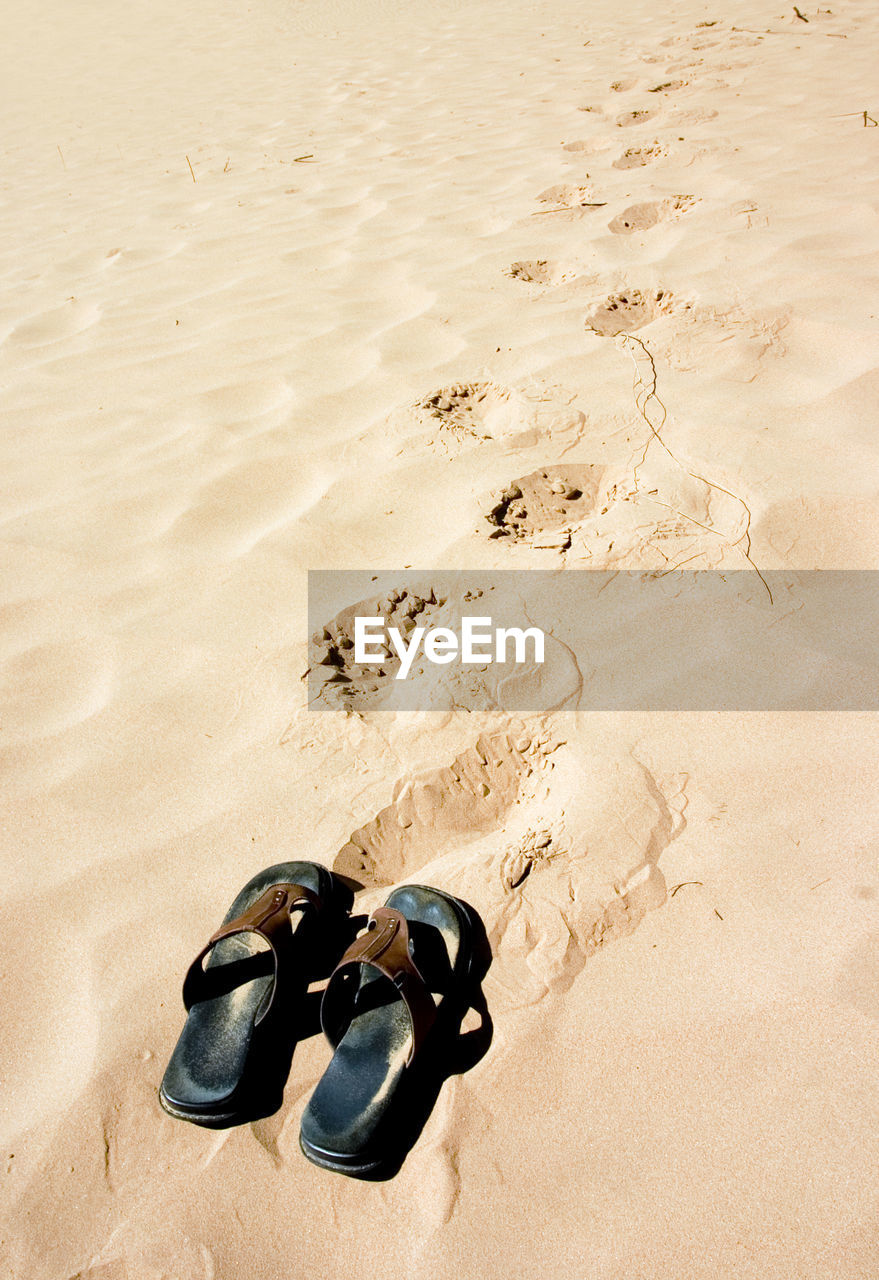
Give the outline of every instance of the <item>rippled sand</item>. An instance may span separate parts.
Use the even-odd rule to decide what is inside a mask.
[[[52,0],[8,15],[0,218],[0,468],[0,762],[3,803],[0,1256],[13,1280],[289,1280],[289,1276],[572,1277],[576,1280],[861,1277],[877,1274],[875,1064],[879,1047],[879,826],[875,716],[783,714],[346,715],[305,710],[308,568],[877,568],[879,351],[877,18],[852,1],[781,15],[749,0],[729,19],[698,4],[426,3],[70,4]],[[310,1166],[298,1152],[299,1114],[330,1053],[318,1037],[299,1046],[280,1113],[221,1134],[178,1123],[159,1110],[156,1089],[182,1023],[181,975],[242,884],[263,865],[305,856],[360,879],[364,911],[410,877],[465,896],[483,915],[495,957],[484,986],[495,1035],[485,1058],[448,1084],[400,1174],[384,1185],[348,1181]]]

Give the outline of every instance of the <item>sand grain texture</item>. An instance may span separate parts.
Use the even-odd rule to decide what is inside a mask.
[[[582,1280],[869,1277],[879,1269],[875,1060],[879,1051],[879,838],[875,715],[555,713],[514,722],[499,712],[344,716],[305,710],[306,570],[317,567],[879,568],[875,403],[879,377],[878,137],[875,74],[879,18],[851,0],[798,17],[746,0],[732,19],[691,0],[666,5],[443,3],[82,4],[45,0],[7,14],[0,219],[0,373],[5,421],[0,458],[0,761],[3,804],[0,1274],[12,1280],[285,1280],[291,1276],[569,1276]],[[495,955],[485,986],[495,1039],[474,1070],[448,1081],[419,1141],[394,1181],[361,1184],[316,1170],[298,1154],[298,1118],[330,1052],[317,1038],[299,1047],[280,1113],[221,1134],[178,1123],[159,1111],[156,1090],[182,1021],[181,974],[240,886],[261,866],[303,856],[359,876],[366,910],[408,878],[463,894],[483,915]],[[554,482],[581,496],[558,505]]]

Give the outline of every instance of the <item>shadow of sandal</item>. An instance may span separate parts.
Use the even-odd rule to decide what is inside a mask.
[[[467,904],[428,886],[406,885],[392,892],[385,905],[374,912],[366,931],[353,941],[330,979],[321,1008],[322,1025],[336,1052],[301,1117],[300,1148],[319,1167],[362,1179],[385,1180],[396,1174],[421,1132],[447,1079],[472,1067],[488,1051],[493,1028],[480,986],[492,959],[484,928],[475,910]],[[480,1018],[479,1028],[462,1032],[463,1019],[472,1008]]]

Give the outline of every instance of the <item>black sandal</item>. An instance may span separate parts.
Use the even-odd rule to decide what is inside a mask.
[[[479,976],[475,940],[481,927],[466,904],[435,889],[408,884],[392,892],[385,906],[374,911],[367,931],[353,941],[332,974],[321,1005],[321,1023],[336,1052],[303,1113],[300,1135],[301,1150],[312,1162],[324,1168],[356,1176],[368,1176],[397,1160],[405,1140],[405,1108],[413,1093],[412,1086],[426,1059],[436,1054],[444,1013],[467,1008],[466,996]]]
[[[310,981],[326,973],[333,960],[326,957],[334,932],[338,932],[353,898],[350,892],[329,870],[313,862],[290,862],[269,867],[249,881],[232,904],[224,920],[191,965],[184,982],[183,999],[188,1016],[162,1080],[158,1099],[170,1115],[209,1127],[223,1127],[268,1115],[280,1105],[296,1035],[296,1018]]]

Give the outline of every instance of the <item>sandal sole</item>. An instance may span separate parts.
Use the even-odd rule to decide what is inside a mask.
[[[314,1148],[300,1133],[299,1144],[302,1152],[313,1164],[328,1171],[357,1176],[373,1173],[392,1165],[399,1159],[400,1152],[391,1146],[371,1152],[358,1162],[357,1158]],[[429,886],[412,885],[405,887],[426,888],[454,906],[462,921],[462,950],[466,948],[467,954],[466,966],[462,970],[456,994],[460,995],[475,981],[481,981],[486,968],[480,964],[474,943],[481,926],[469,907],[459,899]],[[438,1021],[446,1002],[445,998],[438,1008]],[[454,995],[446,998],[453,1000]]]

